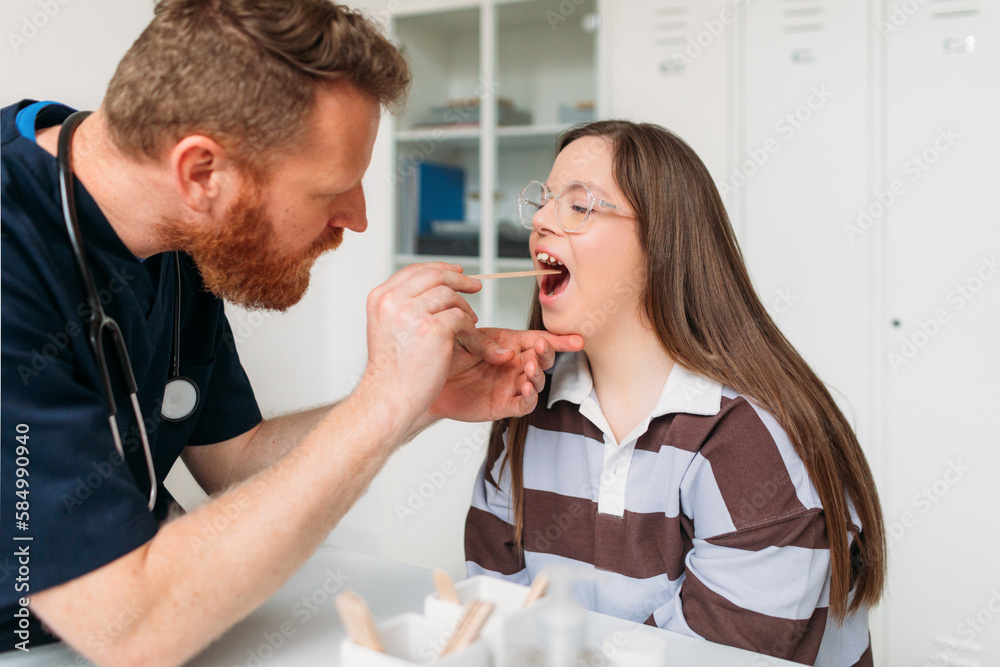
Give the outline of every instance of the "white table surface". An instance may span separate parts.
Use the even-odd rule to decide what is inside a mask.
[[[431,572],[424,569],[335,547],[323,545],[288,583],[254,613],[233,628],[188,664],[192,667],[298,667],[318,665],[332,667],[340,666],[339,647],[344,634],[333,603],[335,594],[348,589],[354,590],[367,600],[378,624],[405,612],[422,612],[424,597],[433,591]],[[794,663],[647,627],[642,630],[657,633],[668,645],[671,667],[771,667],[794,666]],[[2,663],[11,667],[82,667],[92,664],[60,644],[32,649],[29,653],[16,655],[4,654]],[[622,621],[595,614],[590,621],[601,628],[592,639],[595,645]]]

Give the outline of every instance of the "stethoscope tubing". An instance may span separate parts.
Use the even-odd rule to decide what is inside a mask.
[[[91,310],[89,332],[89,340],[99,363],[102,388],[106,399],[109,423],[115,447],[124,462],[126,457],[116,419],[118,409],[114,398],[109,370],[103,347],[102,332],[106,328],[110,331],[118,357],[119,367],[122,371],[143,449],[150,485],[147,507],[151,512],[156,504],[158,485],[149,440],[137,395],[137,387],[132,367],[120,328],[117,323],[105,313],[101,304],[83,243],[76,213],[72,166],[72,136],[78,126],[92,112],[80,111],[72,114],[64,122],[58,138],[57,155],[60,194],[64,219],[78,269],[87,293],[87,300]]]

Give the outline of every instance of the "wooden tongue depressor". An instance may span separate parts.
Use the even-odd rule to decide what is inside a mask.
[[[433,578],[436,590],[439,597],[443,601],[455,604],[461,604],[461,603],[451,577],[448,573],[440,569],[433,571]]]
[[[560,271],[551,269],[547,270],[537,270],[519,271],[504,273],[472,275],[468,277],[480,280],[504,278],[509,278],[535,276],[557,274],[562,272]]]
[[[379,639],[373,617],[364,599],[354,591],[347,591],[335,597],[335,605],[349,637],[358,645],[384,654],[385,651]]]
[[[461,650],[476,640],[494,608],[492,603],[475,600],[465,606],[465,611],[458,623],[456,630],[447,644],[440,654],[441,656]]]
[[[548,583],[548,575],[544,572],[537,575],[530,588],[522,606],[526,607],[544,595],[547,589]]]

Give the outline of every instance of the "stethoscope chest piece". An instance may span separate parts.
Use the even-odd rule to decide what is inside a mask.
[[[169,380],[165,386],[163,400],[161,408],[161,416],[168,421],[183,421],[193,414],[197,406],[199,398],[199,391],[197,386],[191,379],[181,376],[175,376]]]
[[[180,374],[180,345],[181,331],[180,327],[181,313],[180,303],[182,287],[180,257],[178,252],[173,252],[176,286],[173,341],[171,357],[170,376],[165,386],[161,411],[161,416],[168,421],[181,421],[186,419],[194,413],[199,401],[199,389],[194,381]]]

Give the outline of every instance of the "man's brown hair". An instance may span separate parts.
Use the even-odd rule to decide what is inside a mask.
[[[127,154],[136,158],[157,158],[167,146],[190,134],[204,134],[220,142],[240,164],[259,163],[273,152],[294,149],[304,135],[302,131],[319,82],[346,79],[393,111],[403,104],[412,77],[401,54],[362,13],[326,0],[160,0],[155,7],[155,17],[119,63],[102,104],[114,142]]]

